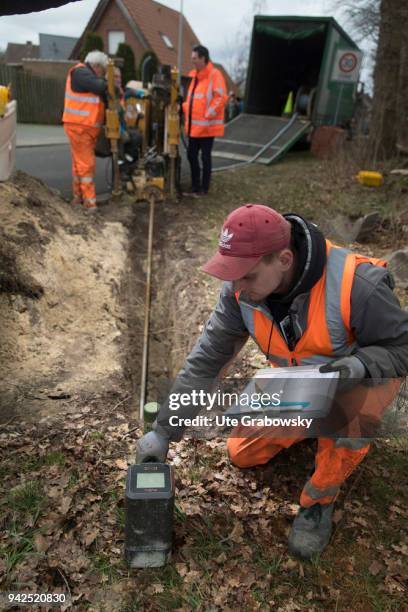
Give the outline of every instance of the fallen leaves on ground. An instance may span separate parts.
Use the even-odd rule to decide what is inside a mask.
[[[407,519],[406,505],[402,500],[403,482],[393,482],[394,495],[387,504],[377,497],[386,472],[389,485],[396,473],[392,465],[382,465],[381,458],[385,447],[374,450],[369,462],[365,482],[352,494],[339,499],[335,515],[336,535],[322,559],[314,564],[301,563],[287,554],[287,536],[298,508],[298,495],[313,463],[314,451],[313,441],[298,445],[265,467],[240,470],[231,465],[226,455],[224,439],[186,440],[172,445],[171,460],[175,466],[177,487],[173,560],[166,568],[129,571],[123,560],[124,530],[124,490],[127,466],[133,456],[135,439],[142,433],[137,430],[130,436],[125,435],[131,426],[124,411],[102,417],[99,410],[86,408],[83,413],[76,412],[74,420],[67,414],[65,423],[46,421],[37,425],[8,426],[0,435],[3,471],[0,545],[3,553],[0,568],[2,590],[13,589],[70,593],[76,609],[107,610],[158,609],[192,610],[209,603],[214,610],[240,609],[315,610],[337,606],[339,610],[358,605],[367,610],[374,596],[396,604],[406,598],[406,560],[408,548],[402,537],[403,522]],[[25,506],[21,491],[31,482],[39,484],[34,490],[33,507]]]

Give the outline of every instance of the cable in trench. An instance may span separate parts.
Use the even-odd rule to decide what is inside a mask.
[[[156,198],[154,193],[151,193],[149,199],[149,217],[148,240],[147,264],[145,298],[145,311],[143,335],[142,371],[141,376],[140,398],[139,407],[139,414],[140,422],[143,423],[144,409],[146,395],[148,364],[149,338],[150,311],[151,295],[151,280],[152,258],[153,235],[154,219],[154,214]]]

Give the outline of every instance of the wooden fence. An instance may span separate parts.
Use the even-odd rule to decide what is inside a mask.
[[[19,123],[60,124],[63,110],[65,87],[65,81],[61,79],[47,78],[32,75],[19,68],[10,67],[0,63],[0,84],[5,85],[11,83],[13,98],[17,100],[17,119]]]

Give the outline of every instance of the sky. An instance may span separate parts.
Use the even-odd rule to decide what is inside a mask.
[[[222,63],[226,62],[231,46],[235,44],[239,33],[243,31],[242,23],[252,23],[251,7],[257,2],[250,0],[161,0],[161,4],[179,10],[182,2],[184,13],[201,42],[210,49],[212,59]],[[31,40],[34,44],[38,44],[38,33],[47,33],[79,37],[85,27],[99,0],[82,0],[57,8],[32,14],[0,17],[0,47],[5,48],[8,42],[24,42]],[[257,0],[263,7],[260,14],[280,15],[335,16],[346,31],[351,32],[338,10],[333,10],[334,0]],[[367,58],[365,58],[363,77],[367,78]]]

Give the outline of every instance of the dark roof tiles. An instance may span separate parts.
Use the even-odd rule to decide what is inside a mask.
[[[152,0],[122,0],[129,13],[142,32],[150,47],[157,55],[160,63],[164,64],[177,65],[178,61],[178,52],[179,12]],[[201,44],[185,17],[183,19],[183,44],[182,73],[188,75],[191,68],[191,50],[194,45]],[[162,37],[162,33],[171,41],[173,48],[168,47]]]

